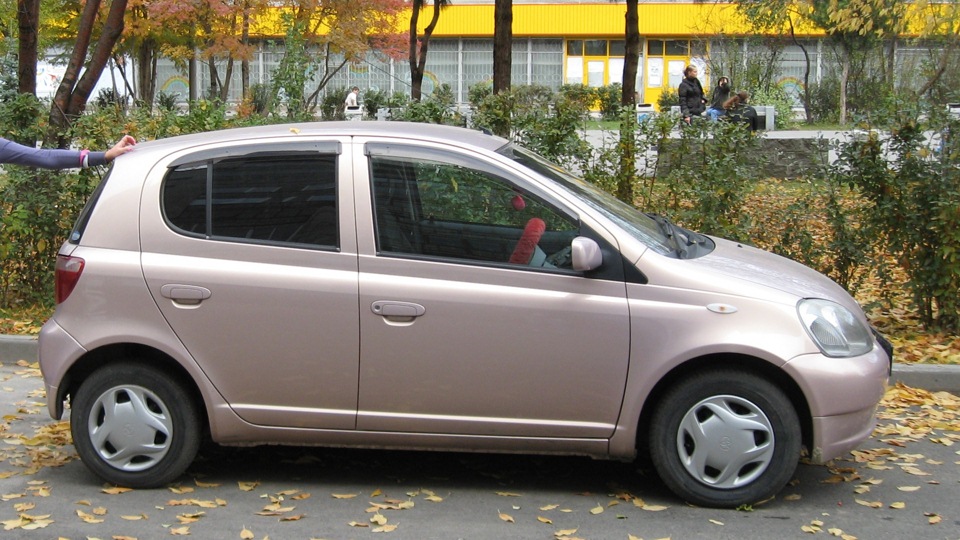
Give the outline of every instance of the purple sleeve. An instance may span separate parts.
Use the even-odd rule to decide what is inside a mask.
[[[15,164],[50,169],[81,168],[81,151],[56,149],[39,149],[28,147],[6,139],[0,138],[0,164]],[[90,152],[88,156],[88,166],[101,165],[106,162],[104,152]]]

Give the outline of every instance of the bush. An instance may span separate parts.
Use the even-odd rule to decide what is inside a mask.
[[[752,93],[749,102],[753,105],[773,106],[775,109],[775,125],[776,129],[788,129],[791,125],[795,123],[793,119],[793,101],[781,87],[775,85],[763,90],[758,90]]]
[[[960,171],[956,166],[960,158],[960,120],[948,115],[941,107],[925,108],[913,103],[901,102],[881,121],[890,127],[889,132],[870,131],[860,138],[839,144],[837,160],[830,170],[830,181],[855,191],[865,201],[862,216],[863,238],[873,240],[866,250],[890,255],[874,263],[881,277],[889,280],[891,264],[906,273],[908,289],[922,323],[928,327],[954,332],[960,330],[960,188]]]
[[[619,118],[622,106],[622,84],[615,83],[610,85],[597,88],[596,90],[597,100],[602,118],[605,120],[615,120]]]
[[[669,111],[672,106],[679,106],[679,97],[676,88],[664,88],[657,100],[658,110],[664,112]]]

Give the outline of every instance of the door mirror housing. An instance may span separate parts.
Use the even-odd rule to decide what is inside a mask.
[[[602,266],[602,253],[599,244],[595,241],[586,237],[580,236],[573,239],[571,246],[572,263],[574,271],[584,272],[593,270]]]

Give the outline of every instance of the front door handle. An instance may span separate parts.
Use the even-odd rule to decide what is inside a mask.
[[[179,304],[198,304],[212,296],[212,292],[207,288],[198,286],[181,284],[166,284],[161,287],[161,295],[166,298],[170,299]]]
[[[394,301],[375,301],[371,306],[372,312],[383,317],[392,318],[411,319],[422,316],[425,312],[425,308],[421,305],[415,303]]]

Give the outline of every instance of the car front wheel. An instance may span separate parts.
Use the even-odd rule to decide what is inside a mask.
[[[651,423],[650,438],[651,458],[659,474],[668,487],[689,502],[705,506],[734,507],[758,502],[774,496],[792,477],[800,458],[801,436],[798,416],[788,397],[775,385],[763,378],[747,372],[724,370],[699,373],[682,381],[667,392],[657,406]]]
[[[193,461],[200,443],[200,429],[196,404],[176,380],[154,368],[137,364],[123,364],[104,367],[95,372],[82,383],[71,402],[71,428],[76,448],[84,464],[93,472],[108,482],[133,488],[149,488],[162,486],[178,478]]]

